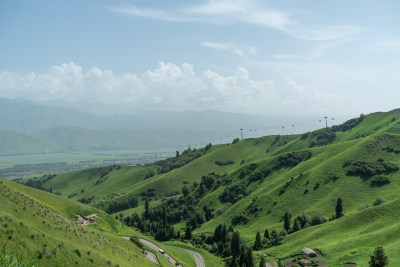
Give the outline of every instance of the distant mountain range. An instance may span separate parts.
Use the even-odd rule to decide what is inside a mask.
[[[184,148],[190,146],[203,146],[208,142],[216,143],[229,142],[241,135],[240,129],[243,129],[244,138],[257,137],[264,135],[300,133],[322,127],[324,123],[319,122],[320,117],[309,117],[305,118],[293,117],[273,117],[214,111],[185,111],[181,112],[161,111],[148,111],[135,114],[117,114],[112,112],[119,109],[106,106],[102,109],[100,104],[94,105],[60,103],[35,102],[20,98],[14,99],[0,98],[0,155],[13,154],[56,152],[97,151],[131,149]],[[84,111],[86,106],[90,108],[91,113]],[[347,117],[334,121],[339,123]]]

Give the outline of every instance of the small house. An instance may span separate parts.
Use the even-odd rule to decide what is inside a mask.
[[[303,253],[310,257],[316,257],[317,255],[317,253],[309,248],[305,247],[302,249],[302,251]]]

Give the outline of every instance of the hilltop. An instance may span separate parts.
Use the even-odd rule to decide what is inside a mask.
[[[398,214],[400,199],[397,194],[400,186],[400,138],[393,111],[362,115],[340,125],[298,135],[280,135],[234,141],[230,144],[210,145],[200,149],[187,150],[176,157],[144,166],[123,166],[117,165],[58,175],[49,179],[35,181],[42,187],[67,197],[94,205],[111,213],[122,214],[121,221],[129,217],[129,222],[139,228],[143,221],[131,213],[144,213],[146,199],[150,200],[150,212],[146,217],[151,227],[143,230],[152,234],[152,224],[156,225],[165,212],[169,222],[180,232],[189,227],[196,233],[193,242],[217,254],[211,237],[220,224],[231,226],[247,239],[248,245],[252,246],[257,232],[272,231],[283,232],[283,217],[286,212],[291,215],[289,233],[283,233],[276,245],[267,240],[259,250],[268,255],[270,260],[275,261],[298,252],[305,246],[318,249],[324,255],[322,260],[331,265],[348,266],[351,262],[365,267],[374,248],[382,245],[387,252],[392,267],[400,263],[398,245],[400,241],[395,234],[399,229]],[[344,217],[335,218],[335,206],[339,196],[343,201]],[[295,219],[302,220],[306,223],[295,226]],[[293,230],[300,225],[300,229]]]

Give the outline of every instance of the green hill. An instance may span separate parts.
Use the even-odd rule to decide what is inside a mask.
[[[199,236],[210,236],[219,224],[233,226],[252,246],[257,231],[263,233],[266,228],[280,232],[283,228],[283,216],[286,211],[291,214],[291,228],[296,218],[309,218],[306,226],[295,232],[290,229],[282,245],[265,247],[262,251],[275,260],[300,251],[305,246],[317,248],[325,254],[323,260],[331,266],[345,266],[352,262],[365,267],[374,248],[382,245],[387,252],[391,266],[397,266],[400,262],[398,247],[399,242],[397,217],[400,201],[398,194],[400,187],[400,135],[396,134],[394,112],[371,114],[350,120],[343,124],[297,136],[270,136],[240,141],[233,144],[218,145],[201,149],[187,151],[178,157],[141,167],[117,166],[81,171],[59,175],[44,182],[42,187],[51,188],[64,196],[98,205],[104,209],[124,203],[119,209],[113,209],[118,215],[123,208],[126,217],[135,212],[143,213],[144,198],[151,198],[150,206],[156,218],[164,205],[169,220],[179,231],[189,224]],[[334,219],[336,200],[342,198],[345,217]],[[197,242],[212,252],[214,245],[207,238]],[[380,197],[380,205],[372,205]],[[132,205],[126,204],[135,197]],[[185,195],[180,194],[185,185]]]
[[[59,197],[59,196],[20,185],[0,178],[0,246],[5,245],[7,250],[12,253],[17,252],[24,257],[38,263],[42,266],[71,266],[75,265],[82,266],[152,266],[151,262],[147,260],[138,247],[131,242],[121,238],[118,234],[134,234],[132,230],[122,227],[118,221],[101,211],[85,205]],[[85,216],[92,214],[97,214],[98,218],[95,223],[86,226],[78,225],[74,214]]]

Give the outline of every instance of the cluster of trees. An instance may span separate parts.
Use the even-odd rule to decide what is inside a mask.
[[[357,118],[355,118],[348,120],[342,124],[338,125],[335,125],[331,127],[332,131],[336,132],[339,131],[346,131],[353,128],[359,124],[363,121],[365,117],[364,114],[362,114]]]
[[[157,206],[150,210],[150,205],[148,200],[146,200],[145,205],[145,210],[141,217],[137,213],[133,213],[132,216],[128,216],[124,219],[121,213],[119,219],[125,223],[126,225],[131,227],[134,226],[144,233],[148,233],[154,236],[156,240],[161,241],[167,241],[173,238],[177,238],[177,234],[173,226],[169,224],[168,220],[168,216],[167,209],[165,205]]]
[[[229,186],[225,188],[223,193],[220,195],[219,196],[219,200],[222,202],[229,202],[233,204],[234,203],[245,197],[250,194],[250,190],[243,185],[238,184],[234,184],[236,185]]]
[[[310,143],[310,147],[314,147],[326,145],[331,142],[336,138],[336,132],[339,131],[345,131],[349,130],[353,128],[359,124],[364,120],[364,115],[362,114],[361,113],[360,117],[351,119],[339,125],[335,125],[330,128],[328,128],[315,132],[311,133],[312,138],[316,138]],[[309,135],[309,133],[305,134],[307,135],[303,135],[301,139],[306,139]]]
[[[293,167],[297,165],[302,161],[310,159],[312,156],[312,152],[310,151],[294,151],[289,153],[288,153],[281,156],[277,159],[276,167],[274,168],[279,169],[285,167]]]
[[[316,132],[314,132],[311,134],[312,138],[316,138],[310,143],[310,147],[324,146],[333,141],[336,137],[336,133],[330,128],[327,128]]]
[[[159,170],[157,171],[160,173],[165,173],[177,168],[181,167],[198,158],[202,156],[206,153],[211,149],[212,145],[213,144],[209,143],[204,148],[200,149],[191,149],[190,147],[182,152],[182,155],[179,155],[179,151],[177,151],[176,156],[176,157],[167,158],[167,159],[155,162],[154,164],[160,166]]]
[[[290,213],[286,211],[283,216],[283,227],[286,232],[290,234],[306,228],[312,226],[322,224],[328,221],[322,214],[318,213],[311,215],[305,213],[305,214],[296,217],[293,222],[293,224],[291,227],[291,221],[292,217]],[[337,219],[343,216],[344,216],[342,199],[339,197],[337,200],[335,208],[335,214],[330,217],[330,220]]]
[[[139,202],[138,198],[135,196],[128,196],[130,197],[119,198],[121,199],[116,199],[108,203],[98,203],[97,208],[101,209],[107,212],[108,213],[113,213],[121,211],[128,209],[137,207]]]
[[[45,191],[52,192],[52,188],[46,188],[44,187],[44,183],[45,183],[56,176],[56,174],[52,174],[54,175],[44,175],[41,177],[36,177],[28,179],[25,183],[23,183],[24,185],[38,189]]]
[[[270,231],[266,229],[262,239],[260,232],[257,232],[253,247],[254,250],[260,250],[262,249],[280,245],[284,243],[284,239],[287,234],[287,230],[283,230],[279,232],[274,229]]]
[[[383,159],[379,159],[375,162],[360,161],[350,162],[345,162],[343,166],[345,168],[347,168],[347,174],[350,175],[357,175],[367,177],[371,177],[375,175],[380,174],[386,173],[386,174],[398,171],[399,167],[392,163],[386,163]]]

